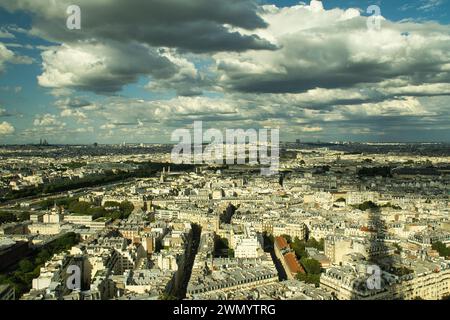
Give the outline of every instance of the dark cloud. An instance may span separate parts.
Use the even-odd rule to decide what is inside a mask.
[[[167,58],[159,54],[158,50],[138,43],[128,44],[113,42],[102,43],[96,42],[84,42],[77,44],[60,46],[43,52],[43,73],[38,78],[40,85],[53,88],[71,88],[100,93],[113,93],[119,91],[124,85],[136,82],[140,76],[150,75],[156,78],[168,78],[177,73],[178,67]]]
[[[195,53],[208,53],[222,51],[233,51],[240,52],[252,49],[275,49],[274,45],[256,35],[252,34],[251,30],[268,26],[257,13],[259,7],[254,0],[152,0],[148,1],[134,0],[114,0],[102,1],[80,0],[75,3],[81,8],[81,30],[70,30],[66,27],[67,7],[74,4],[70,0],[52,1],[4,0],[0,5],[12,11],[21,10],[28,12],[32,16],[33,22],[31,33],[52,42],[62,44],[59,48],[48,49],[43,52],[43,73],[39,78],[39,82],[42,86],[56,88],[72,88],[106,94],[118,92],[126,84],[135,83],[140,76],[149,76],[153,83],[148,87],[154,90],[174,90],[178,95],[189,96],[200,95],[212,82],[203,74],[183,73],[183,66],[178,65],[176,61],[170,61],[160,50],[167,48],[175,50],[180,54]],[[232,28],[240,28],[251,31],[249,35],[237,32]],[[96,60],[91,64],[82,64],[85,59]],[[64,66],[63,60],[68,60],[69,67]]]
[[[269,24],[269,28],[260,34],[270,34],[270,38],[279,46],[279,50],[271,51],[221,54],[217,55],[218,69],[221,74],[222,83],[227,89],[248,93],[301,93],[316,88],[325,88],[329,89],[361,87],[372,88],[387,80],[403,80],[403,85],[418,85],[450,82],[450,47],[448,27],[432,23],[397,23],[384,20],[379,31],[368,30],[366,18],[360,16],[358,12],[352,9],[346,11],[337,9],[332,10],[314,9],[308,6],[301,6],[282,9],[266,8],[263,16]],[[293,21],[297,21],[295,25],[291,25]]]
[[[67,0],[61,0],[56,3],[49,0],[45,1],[5,0],[2,5],[10,10],[26,10],[32,14],[34,20],[33,31],[49,40],[60,42],[71,42],[90,39],[106,39],[127,42],[135,41],[153,46],[162,46],[188,50],[194,52],[237,51],[242,51],[250,49],[274,49],[273,45],[257,36],[253,35],[244,35],[237,32],[230,31],[225,25],[251,30],[267,26],[257,13],[258,7],[254,0],[151,0],[147,1],[135,0],[115,0],[103,1],[79,0],[76,4],[81,8],[82,18],[82,30],[67,30],[66,25],[66,8],[73,3]]]

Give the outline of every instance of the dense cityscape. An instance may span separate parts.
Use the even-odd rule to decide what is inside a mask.
[[[0,149],[1,184],[0,227],[0,298],[5,299],[38,300],[164,300],[177,299],[200,300],[304,300],[447,299],[450,293],[450,235],[449,204],[450,156],[447,144],[281,143],[279,173],[269,176],[259,175],[259,165],[174,164],[170,160],[171,145],[44,145],[41,140],[39,145],[5,146]],[[74,265],[80,270],[79,279],[72,278]]]
[[[243,318],[250,320],[305,318],[409,318],[423,312],[423,318],[438,318],[438,306],[446,308],[450,289],[450,0],[0,0],[0,316],[4,319],[30,312],[30,318],[97,318],[125,319],[137,317],[173,320]]]

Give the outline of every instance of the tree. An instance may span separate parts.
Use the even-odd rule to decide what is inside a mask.
[[[64,208],[68,208],[72,202],[77,202],[78,200],[77,198],[69,197],[65,197],[67,198],[62,198],[55,200],[55,204],[58,206],[63,206]]]
[[[316,260],[311,258],[307,258],[303,257],[300,261],[305,270],[308,274],[320,274],[321,272],[321,264]]]
[[[127,201],[123,201],[120,205],[121,218],[124,219],[128,218],[133,211],[134,210],[134,206],[131,202]]]
[[[391,172],[391,168],[386,166],[384,167],[365,167],[359,170],[358,172],[358,176],[361,177],[373,177],[377,176],[388,177],[392,177]]]
[[[306,247],[311,247],[315,248],[319,247],[319,243],[315,238],[311,237],[310,240],[309,238],[306,244]]]
[[[101,217],[103,217],[107,215],[107,212],[105,208],[101,207],[93,207],[89,209],[88,208],[87,214],[92,216],[93,220],[95,220]]]
[[[28,212],[22,212],[24,213],[20,213],[18,216],[18,220],[21,221],[26,221],[30,219],[30,213]]]
[[[317,249],[320,251],[324,251],[324,246],[325,246],[324,242],[324,238],[322,238],[319,240],[319,244]]]
[[[299,273],[295,276],[297,280],[312,284],[313,284],[317,287],[319,287],[320,283],[320,274],[313,274]]]
[[[24,293],[31,289],[32,280],[40,275],[40,269],[53,255],[69,249],[80,241],[80,236],[72,232],[64,235],[54,241],[47,244],[42,248],[36,250],[31,257],[27,259],[23,259],[18,263],[16,271],[11,274],[0,277],[0,284],[9,284],[14,286],[17,299]]]
[[[307,256],[306,249],[306,247],[311,247],[315,248],[320,251],[324,251],[324,239],[320,239],[318,242],[315,238],[311,237],[311,238],[307,240],[309,241],[301,240],[297,237],[295,237],[293,242],[290,245],[291,247],[294,251],[298,259],[302,258]]]
[[[34,266],[32,262],[29,261],[31,260],[26,259],[22,259],[19,263],[19,267],[20,271],[24,273],[31,272],[34,268]]]
[[[35,262],[39,265],[39,264],[43,264],[48,260],[52,257],[51,256],[50,252],[46,249],[42,249],[37,255]]]
[[[113,208],[115,207],[120,208],[121,203],[113,201],[106,201],[103,206],[103,207],[108,208]]]
[[[0,224],[11,222],[15,222],[16,221],[16,217],[14,213],[8,212],[0,212]]]
[[[353,207],[358,209],[362,211],[365,211],[369,209],[375,209],[379,206],[371,201],[366,201],[361,204],[357,205],[352,205]]]
[[[49,252],[52,255],[58,252],[59,252],[70,249],[73,245],[77,244],[80,240],[80,236],[76,233],[70,232],[71,233],[67,233],[61,237],[48,244],[46,248]]]
[[[304,241],[299,239],[298,237],[295,237],[293,242],[290,244],[295,253],[297,258],[299,259],[304,256],[306,256],[305,246],[306,248],[306,246]]]
[[[37,204],[41,209],[45,210],[50,209],[54,204],[55,203],[53,199],[46,199],[41,201]]]
[[[73,201],[75,202],[71,202],[68,209],[71,212],[84,215],[88,215],[89,214],[88,210],[91,208],[91,204],[87,202],[79,201]]]
[[[285,238],[288,243],[291,243],[292,241],[292,237],[288,235],[284,234],[283,233],[282,237]]]
[[[439,241],[435,241],[437,242],[432,243],[432,249],[437,251],[438,252],[440,256],[445,257],[450,256],[450,248],[446,247],[447,246],[443,243]]]

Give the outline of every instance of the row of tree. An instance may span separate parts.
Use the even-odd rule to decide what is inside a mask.
[[[448,247],[443,243],[439,241],[432,243],[432,249],[438,251],[439,255],[443,257],[450,257],[450,248]]]
[[[97,206],[92,204],[88,202],[80,201],[76,198],[61,198],[59,199],[49,199],[41,201],[38,205],[43,209],[49,209],[55,205],[63,207],[70,212],[83,215],[91,215],[94,220],[101,217],[105,217],[115,219],[127,219],[134,209],[134,205],[130,202],[126,201],[120,202],[108,201],[102,206]]]
[[[289,235],[284,235],[285,239],[287,240],[291,247],[294,251],[298,259],[300,259],[307,256],[306,249],[306,247],[310,247],[315,248],[320,251],[324,251],[324,239],[320,239],[320,241],[318,241],[314,238],[312,237],[307,240],[301,240],[297,237],[295,237],[293,241]]]
[[[29,219],[30,215],[30,214],[25,212],[21,213],[7,212],[0,212],[0,225],[4,223],[15,222],[24,221]]]
[[[114,171],[110,170],[100,174],[91,175],[81,178],[63,179],[34,187],[25,188],[21,190],[14,190],[7,193],[2,197],[0,198],[0,202],[45,194],[68,191],[76,189],[93,187],[124,180],[132,178],[140,178],[151,177],[155,175],[155,173],[162,171],[162,167],[167,167],[168,163],[158,163],[148,162],[146,163],[137,163],[138,167],[136,170],[129,171],[117,170]],[[192,170],[195,166],[187,164],[171,164],[171,169],[175,171],[178,170],[184,170],[182,171]]]
[[[394,205],[389,202],[381,206],[371,201],[366,201],[360,204],[352,205],[350,206],[354,208],[363,211],[381,208],[392,208],[396,210],[400,210],[402,209],[400,206],[396,205]]]
[[[90,203],[76,200],[71,202],[68,207],[68,210],[73,213],[84,215],[91,215],[94,220],[103,217],[114,219],[124,219],[128,218],[134,209],[134,205],[129,201],[117,202],[107,202],[102,206],[95,206]]]
[[[316,248],[317,250],[322,251],[324,250],[324,238],[319,241],[312,237],[307,240],[301,240],[296,236],[292,242],[291,237],[287,238],[287,239],[295,253],[297,258],[304,269],[305,273],[297,273],[297,279],[304,282],[313,284],[318,288],[320,281],[320,275],[322,270],[321,265],[318,261],[308,256],[306,249],[308,247]]]
[[[383,166],[381,167],[365,167],[361,168],[358,172],[358,176],[361,177],[373,177],[377,176],[388,177],[392,177],[391,170],[392,168],[387,166]]]
[[[55,254],[68,250],[80,241],[79,235],[74,233],[67,233],[51,242],[41,248],[35,250],[30,257],[20,260],[16,267],[15,271],[9,274],[4,274],[0,275],[0,284],[8,284],[14,286],[16,297],[18,298],[31,289],[33,279],[39,277],[40,273],[40,268]]]

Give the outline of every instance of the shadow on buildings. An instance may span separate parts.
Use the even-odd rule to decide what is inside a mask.
[[[282,281],[287,280],[287,276],[285,271],[282,265],[280,260],[276,257],[274,249],[274,240],[272,235],[268,235],[267,233],[263,233],[264,245],[264,250],[266,253],[270,253],[272,260],[273,261],[277,271],[279,280]]]
[[[400,266],[393,251],[393,247],[388,244],[388,229],[380,208],[376,206],[369,209],[368,226],[373,233],[369,239],[368,248],[368,260],[371,270],[368,270],[367,277],[377,277],[376,271],[378,267],[381,272],[381,281],[379,282],[381,286],[380,290],[388,293],[375,294],[373,291],[373,299],[392,299],[401,300],[403,296],[398,292],[393,297],[393,292],[398,290],[393,290],[396,284],[394,283],[386,277],[382,275],[383,271],[391,274],[400,276],[405,273],[405,269]],[[367,282],[362,282],[355,285],[361,290],[367,289],[369,290],[376,290],[379,288],[371,288]],[[358,297],[354,295],[354,299],[358,299]]]
[[[200,241],[201,229],[200,225],[192,224],[192,240],[191,244],[188,248],[186,254],[186,261],[184,265],[183,272],[181,279],[181,285],[176,289],[175,296],[179,299],[185,299],[188,285],[190,279],[195,258],[196,254],[197,254]]]

